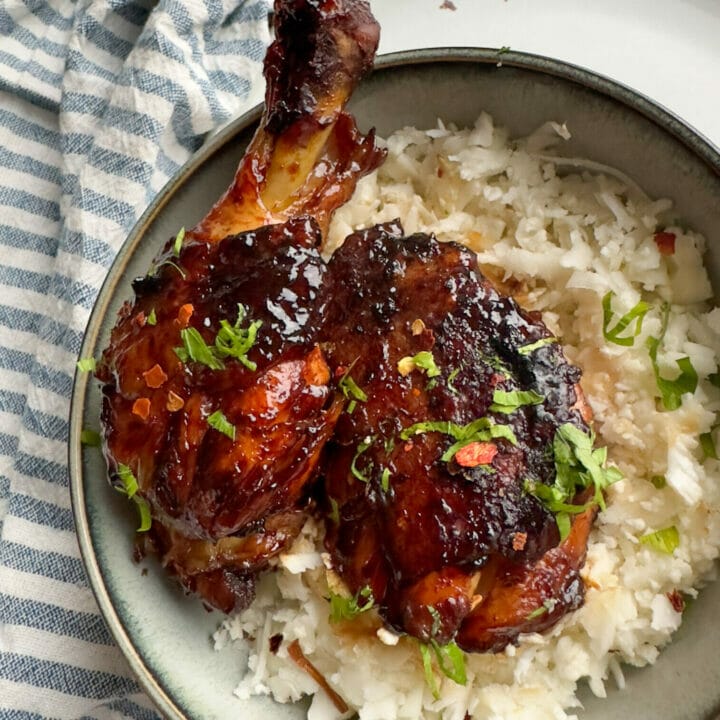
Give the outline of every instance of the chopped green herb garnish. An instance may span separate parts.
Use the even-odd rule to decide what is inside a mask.
[[[449,421],[429,421],[417,423],[403,430],[400,435],[401,439],[406,440],[415,435],[430,432],[439,432],[450,436],[456,440],[445,452],[441,457],[442,461],[449,462],[454,456],[457,451],[475,441],[486,442],[493,439],[504,438],[512,444],[517,446],[517,439],[510,425],[497,424],[490,418],[484,417],[462,426]]]
[[[572,521],[568,512],[561,511],[561,512],[556,513],[555,518],[559,533],[560,539],[562,541],[566,539],[571,531]]]
[[[616,321],[612,329],[610,325],[613,321],[613,314],[611,306],[612,300],[614,295],[613,291],[609,291],[603,298],[602,302],[603,314],[603,335],[606,341],[622,346],[632,346],[642,329],[643,319],[651,307],[647,302],[640,301],[630,310]],[[631,335],[621,336],[633,321],[636,321],[635,330]]]
[[[254,321],[246,328],[241,328],[247,312],[242,304],[238,304],[238,314],[235,322],[232,326],[227,320],[220,320],[220,329],[215,340],[215,346],[217,353],[220,357],[233,357],[240,361],[245,367],[254,372],[257,368],[256,363],[247,359],[247,352],[255,345],[258,329],[262,326],[262,321]]]
[[[503,46],[496,51],[496,55],[501,55],[509,53],[512,49],[508,46]]]
[[[677,528],[673,525],[663,529],[644,535],[639,538],[639,542],[647,545],[660,552],[668,554],[672,554],[679,545],[680,540]]]
[[[716,371],[715,373],[711,373],[707,378],[711,385],[715,387],[720,389],[720,371]]]
[[[460,368],[456,368],[448,375],[447,382],[447,386],[450,391],[454,394],[458,394],[458,390],[454,386],[454,381],[460,372]]]
[[[438,667],[443,674],[458,684],[465,685],[467,680],[464,654],[454,641],[441,645],[432,639],[428,644],[420,644],[420,649],[426,681],[435,699],[439,698],[439,692],[432,669],[432,654],[434,654]]]
[[[148,325],[155,326],[157,323],[157,317],[155,309],[153,308],[150,313],[147,317],[146,321]]]
[[[435,699],[439,699],[440,695],[433,671],[432,664],[432,653],[429,646],[421,643],[419,646],[423,665],[426,683],[430,689],[432,694]]]
[[[548,485],[530,480],[525,481],[524,490],[539,499],[551,513],[555,513],[561,539],[566,538],[570,528],[570,515],[579,513],[596,504],[605,509],[603,490],[624,477],[616,467],[605,467],[607,456],[607,448],[594,448],[594,432],[587,433],[570,423],[565,423],[557,429],[553,442],[553,450],[556,474],[554,485]],[[578,492],[591,486],[595,488],[594,497],[583,505],[575,505],[571,502]]]
[[[671,380],[662,377],[657,360],[658,351],[666,332],[669,316],[669,305],[665,304],[663,308],[663,321],[659,338],[649,337],[646,343],[655,376],[657,386],[660,392],[662,403],[665,409],[671,411],[679,408],[682,402],[682,394],[693,393],[697,387],[698,376],[688,356],[675,361],[681,372],[675,379]]]
[[[558,602],[554,599],[551,598],[544,601],[543,604],[534,610],[526,616],[526,620],[531,620],[553,611],[557,603]]]
[[[390,454],[393,450],[395,446],[395,441],[393,437],[390,437],[385,439],[384,444],[384,449],[386,454]]]
[[[236,432],[235,425],[229,422],[225,415],[221,410],[218,410],[208,416],[207,421],[210,426],[228,437],[232,440],[235,440]]]
[[[138,483],[131,469],[127,465],[120,463],[117,468],[117,476],[123,486],[117,489],[131,499],[136,493],[138,489]]]
[[[431,352],[427,351],[422,351],[413,356],[404,356],[398,363],[398,370],[403,377],[416,368],[424,371],[428,378],[433,378],[439,376],[441,372],[437,365]]]
[[[226,320],[220,320],[220,327],[213,346],[208,345],[198,330],[192,327],[181,330],[180,334],[184,346],[175,348],[175,352],[183,362],[193,361],[201,363],[214,370],[220,370],[224,369],[223,357],[232,357],[238,360],[246,367],[252,371],[256,370],[256,364],[247,358],[247,353],[255,343],[258,329],[262,325],[262,321],[254,321],[246,328],[241,327],[245,317],[245,310],[242,305],[238,305],[238,316],[233,326]]]
[[[391,474],[389,468],[384,468],[381,477],[381,487],[384,492],[388,492],[390,485],[390,480]]]
[[[154,266],[150,269],[149,276],[155,276],[160,268],[165,265],[171,266],[173,268],[178,272],[183,279],[187,278],[184,270],[174,262],[168,259],[167,259]]]
[[[224,363],[215,354],[212,347],[208,346],[201,334],[197,329],[191,327],[181,330],[180,335],[183,342],[183,347],[175,348],[175,352],[184,363],[190,360],[201,363],[214,370],[220,370],[224,369]]]
[[[346,411],[351,415],[354,410],[358,401],[363,402],[367,401],[367,395],[356,383],[350,374],[350,368],[339,381],[338,386],[341,390],[345,398],[350,400]]]
[[[186,228],[182,227],[177,234],[174,243],[173,249],[173,253],[175,257],[179,257],[182,246],[185,236],[185,229]]]
[[[522,406],[541,404],[545,398],[532,390],[528,391],[507,391],[496,389],[493,394],[493,402],[490,407],[490,411],[499,413],[510,414]]]
[[[96,430],[86,429],[81,431],[80,441],[82,445],[89,447],[100,447],[102,443],[102,440],[100,435]]]
[[[330,621],[336,623],[345,620],[350,620],[367,611],[374,607],[374,599],[372,590],[368,585],[359,590],[351,599],[330,592]]]
[[[137,531],[142,532],[147,531],[151,526],[151,515],[149,506],[146,500],[138,495],[138,482],[129,466],[122,464],[118,464],[117,471],[117,476],[121,483],[122,487],[116,487],[117,490],[127,496],[127,498],[133,500],[138,510],[140,517],[140,522]]]
[[[137,531],[140,532],[146,532],[151,528],[152,518],[149,503],[143,498],[136,494],[133,499],[136,504],[140,518],[140,522]]]
[[[522,346],[518,349],[518,353],[521,355],[527,356],[536,350],[542,347],[552,344],[557,343],[557,339],[554,337],[545,337],[547,338],[542,338],[532,343]]]
[[[526,620],[532,620],[545,614],[549,611],[544,605],[537,608],[530,613],[526,616]]]
[[[82,372],[94,372],[96,368],[96,360],[92,357],[88,357],[86,358],[82,358],[77,361],[77,368]]]
[[[369,476],[365,474],[358,469],[356,464],[358,459],[372,444],[374,438],[372,436],[368,436],[357,446],[356,451],[351,463],[351,472],[354,478],[366,483],[370,480]],[[372,463],[370,463],[367,470],[369,473],[372,468]]]
[[[419,368],[425,371],[428,378],[436,377],[440,375],[440,370],[437,366],[431,352],[423,351],[418,353],[412,358],[415,365]]]

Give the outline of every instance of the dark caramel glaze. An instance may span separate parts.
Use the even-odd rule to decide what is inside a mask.
[[[327,519],[327,544],[337,570],[354,592],[369,585],[385,619],[396,628],[426,640],[449,641],[480,598],[479,587],[488,562],[509,562],[530,572],[559,542],[555,520],[539,501],[523,490],[525,479],[548,484],[555,482],[551,444],[558,425],[568,422],[587,428],[575,404],[579,370],[567,362],[558,343],[548,344],[525,356],[519,348],[551,335],[543,323],[521,310],[513,299],[499,295],[479,272],[473,252],[454,244],[442,244],[424,234],[404,238],[396,223],[353,234],[330,260],[325,286],[333,299],[323,331],[323,347],[336,376],[347,369],[368,398],[340,417],[323,459],[325,509],[331,514],[332,501],[338,505],[339,521]],[[511,427],[519,443],[496,438],[497,453],[490,465],[469,468],[439,459],[455,440],[439,432],[423,432],[403,440],[400,433],[416,423],[441,420],[463,425],[484,417]],[[525,406],[509,415],[491,411],[494,390],[534,390],[545,398],[541,405]],[[397,362],[422,351],[430,351],[441,374],[431,380],[419,368],[402,377]],[[557,602],[557,614],[582,596],[581,582]],[[513,628],[515,635],[523,630],[522,622]]]

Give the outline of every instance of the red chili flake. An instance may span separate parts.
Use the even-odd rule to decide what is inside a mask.
[[[143,397],[138,399],[133,403],[132,413],[138,416],[143,420],[147,420],[149,416],[151,404],[149,398]]]
[[[403,447],[404,451],[406,452],[410,452],[412,449],[414,445],[412,441],[408,441]]]
[[[444,2],[440,5],[440,9],[446,9],[454,11],[457,10],[457,9],[454,3],[450,0],[444,0]]]
[[[184,402],[183,398],[171,390],[168,394],[166,405],[167,410],[170,412],[174,412],[178,411],[183,408]]]
[[[147,386],[150,388],[159,388],[167,381],[168,377],[159,364],[155,364],[152,368],[142,374]]]
[[[464,467],[474,467],[491,463],[498,451],[497,447],[494,443],[488,442],[475,441],[466,445],[456,452],[454,458],[457,463]]]
[[[667,593],[666,595],[671,604],[673,608],[677,613],[682,613],[685,607],[685,603],[684,599],[682,595],[679,591],[675,589]]]
[[[334,373],[335,378],[338,379],[342,378],[346,373],[348,369],[346,366],[341,365],[336,368],[336,369]]]
[[[527,533],[523,532],[516,532],[513,537],[512,546],[514,551],[522,551],[526,545],[527,539]]]
[[[147,319],[144,312],[140,310],[135,317],[135,321],[139,327],[143,327],[146,323]]]
[[[500,373],[493,373],[490,379],[490,386],[494,387],[501,383],[505,381],[506,377]]]
[[[421,392],[418,388],[413,388],[412,391],[413,396],[418,397],[420,396]]]
[[[655,233],[654,240],[658,248],[659,252],[663,255],[669,256],[675,254],[675,247],[676,235],[673,233],[664,231]]]
[[[177,319],[179,324],[183,327],[187,326],[188,322],[194,311],[194,307],[192,304],[188,303],[181,306],[178,312]]]

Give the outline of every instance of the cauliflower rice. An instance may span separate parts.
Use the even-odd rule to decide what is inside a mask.
[[[582,387],[594,411],[598,445],[608,445],[609,458],[626,477],[609,489],[607,510],[600,514],[592,534],[583,575],[587,588],[586,603],[547,633],[522,636],[520,644],[499,654],[466,654],[467,685],[461,686],[439,674],[440,696],[437,700],[426,683],[417,641],[384,631],[373,611],[350,623],[330,624],[327,596],[337,579],[325,566],[321,526],[310,520],[290,552],[279,557],[276,570],[259,580],[257,599],[249,609],[224,622],[215,639],[218,648],[236,641],[249,653],[247,674],[237,686],[236,695],[269,694],[282,703],[312,695],[309,720],[333,720],[341,715],[315,681],[289,658],[287,647],[293,640],[361,720],[498,718],[535,720],[573,718],[578,682],[585,678],[594,693],[603,697],[608,678],[623,686],[621,662],[639,666],[651,663],[682,621],[682,594],[691,596],[712,574],[720,546],[720,463],[704,454],[699,437],[713,431],[720,405],[720,391],[713,383],[720,354],[720,310],[709,305],[713,294],[703,263],[704,238],[675,224],[671,201],[651,199],[618,172],[553,156],[553,144],[568,136],[566,128],[551,122],[523,141],[513,141],[484,113],[473,128],[460,130],[440,123],[434,130],[403,129],[387,139],[388,159],[376,173],[361,180],[351,201],[336,213],[329,235],[328,253],[355,229],[400,217],[407,234],[422,231],[467,245],[477,252],[483,270],[502,288],[509,289],[526,309],[539,311],[564,346],[568,359],[583,369]],[[679,409],[663,410],[646,339],[661,335],[664,302],[670,304],[666,331],[657,358],[663,377],[677,376],[677,360],[688,356],[699,378],[696,391],[683,395]],[[611,290],[614,321],[644,299],[651,307],[632,346],[613,345],[604,339],[602,298]],[[679,546],[668,554],[639,539],[654,531],[677,528]],[[676,235],[674,254],[661,254],[654,235],[662,230]],[[282,634],[282,643],[273,654],[270,639]]]

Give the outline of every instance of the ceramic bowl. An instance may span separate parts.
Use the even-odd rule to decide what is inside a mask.
[[[362,128],[376,127],[382,136],[402,126],[433,127],[438,117],[460,124],[472,124],[481,111],[487,111],[514,136],[526,135],[548,120],[565,121],[573,133],[563,152],[605,163],[625,172],[653,196],[673,198],[683,220],[709,238],[708,265],[717,290],[720,286],[720,153],[670,113],[626,88],[584,70],[542,57],[478,49],[441,49],[382,56],[373,75],[361,84],[350,105]],[[80,430],[98,427],[100,396],[96,384],[84,374],[77,377],[73,398],[69,455],[73,504],[82,554],[99,606],[116,640],[145,691],[167,718],[236,718],[275,720],[306,717],[307,704],[282,706],[265,697],[242,702],[231,693],[243,672],[245,657],[236,650],[214,651],[210,637],[221,620],[219,613],[208,613],[196,599],[188,598],[150,561],[146,574],[132,559],[133,509],[105,482],[106,470],[97,450],[81,448]],[[629,670],[625,690],[609,689],[609,697],[601,701],[583,689],[581,719],[702,720],[720,715],[720,619],[720,583],[708,585],[687,611],[682,628],[653,667]],[[257,108],[237,120],[209,142],[168,185],[143,216],[118,255],[91,315],[81,356],[97,356],[107,342],[121,302],[131,297],[131,279],[145,273],[155,253],[181,226],[192,226],[227,186],[261,111]]]

